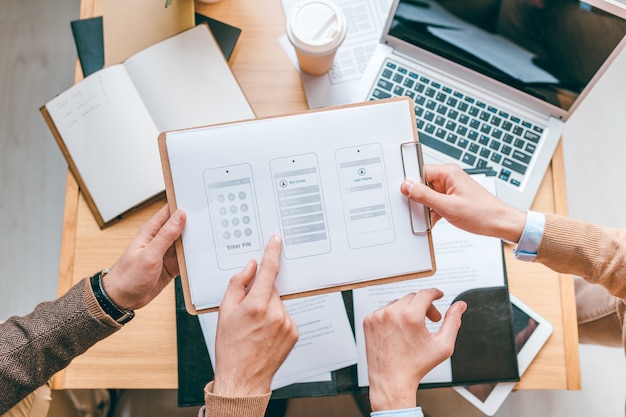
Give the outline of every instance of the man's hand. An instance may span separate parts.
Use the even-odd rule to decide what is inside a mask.
[[[443,217],[456,227],[472,233],[500,238],[510,242],[518,242],[524,228],[526,219],[526,213],[507,205],[489,192],[474,180],[456,164],[447,164],[443,165],[424,165],[424,178],[428,186],[416,181],[404,181],[401,185],[401,192],[412,200],[431,208],[431,218],[434,224]]]
[[[179,209],[170,216],[167,204],[140,228],[136,236],[131,242],[119,259],[103,279],[103,285],[108,296],[118,307],[125,309],[138,309],[146,305],[159,294],[166,285],[179,273],[174,244],[175,240],[181,235],[186,220],[185,213]]]
[[[282,364],[298,339],[298,329],[279,296],[274,285],[278,273],[281,253],[281,240],[279,236],[273,236],[268,243],[257,274],[257,263],[253,260],[239,273],[232,277],[219,310],[216,340],[215,374],[213,392],[218,395],[238,397],[267,394],[270,390],[271,381],[275,373]]]
[[[461,317],[467,306],[462,300],[450,306],[439,330],[431,334],[426,326],[426,317],[433,321],[440,321],[441,315],[431,302],[442,297],[443,293],[436,289],[426,289],[418,292],[409,294],[368,315],[363,322],[367,356],[370,399],[372,411],[379,411],[412,408],[416,407],[416,393],[421,379],[432,369],[453,354],[456,338],[461,322]]]

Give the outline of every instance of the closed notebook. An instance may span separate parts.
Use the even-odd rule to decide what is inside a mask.
[[[99,16],[91,18],[75,20],[70,22],[71,27],[79,60],[84,77],[88,76],[104,67],[103,17]],[[242,30],[236,27],[195,12],[195,25],[207,23],[226,59],[229,60]]]

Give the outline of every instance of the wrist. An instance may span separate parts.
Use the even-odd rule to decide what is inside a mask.
[[[413,389],[395,389],[390,386],[380,387],[379,386],[370,384],[369,392],[370,404],[373,412],[406,409],[415,408],[417,405],[417,388]]]
[[[271,392],[270,383],[254,383],[251,381],[238,381],[231,379],[222,379],[218,376],[221,374],[216,371],[213,383],[213,393],[217,395],[231,397],[240,397],[266,395]]]
[[[102,275],[102,284],[103,288],[111,301],[117,306],[122,309],[127,310],[132,310],[134,309],[132,300],[126,300],[130,297],[125,296],[125,292],[124,291],[119,284],[118,273],[117,275],[114,269],[109,270],[105,269],[106,273]]]
[[[108,272],[107,268],[95,274],[89,279],[90,281],[91,288],[98,303],[102,310],[115,321],[120,324],[124,324],[132,320],[135,314],[132,309],[124,308],[120,306],[112,299],[104,288],[103,278]]]
[[[504,212],[495,217],[498,223],[495,232],[493,233],[494,237],[499,238],[507,242],[518,243],[524,229],[526,221],[526,212],[517,209],[509,206],[507,206]]]

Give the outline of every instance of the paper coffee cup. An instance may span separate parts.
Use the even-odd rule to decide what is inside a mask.
[[[347,31],[347,23],[343,11],[333,2],[326,0],[304,0],[295,5],[290,11],[287,19],[286,28],[288,38],[295,49],[299,65],[301,70],[310,74],[319,75],[328,71],[331,67],[337,50],[345,38]]]

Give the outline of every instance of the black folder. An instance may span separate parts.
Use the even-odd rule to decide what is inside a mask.
[[[420,383],[420,389],[480,383],[510,381],[519,381],[519,376],[513,326],[513,314],[509,296],[508,285],[473,289],[459,294],[454,301],[463,300],[468,304],[457,338],[455,350],[451,358],[452,374],[452,383]],[[213,377],[213,369],[197,315],[189,315],[185,307],[182,285],[178,277],[176,283],[176,310],[178,353],[178,406],[199,406],[204,404],[203,388]],[[283,405],[282,399],[302,397],[333,396],[347,394],[359,394],[359,401],[367,395],[368,389],[358,386],[356,365],[331,372],[332,381],[297,383],[273,391],[267,415],[272,415],[272,407],[279,408]],[[351,326],[354,333],[354,320],[352,291],[343,291],[342,295]]]
[[[513,323],[513,313],[510,301],[508,287],[494,287],[469,290],[459,295],[454,301],[461,300],[467,302],[467,310],[463,315],[461,327],[457,336],[455,351],[451,357],[452,379],[456,385],[466,385],[496,381],[519,381],[519,377]]]
[[[86,19],[75,20],[70,22],[71,28],[73,34],[77,52],[84,78],[85,77],[103,68],[104,64],[103,18],[100,16]],[[226,59],[230,58],[241,33],[241,29],[203,15],[195,12],[195,24],[207,23],[210,28]]]

